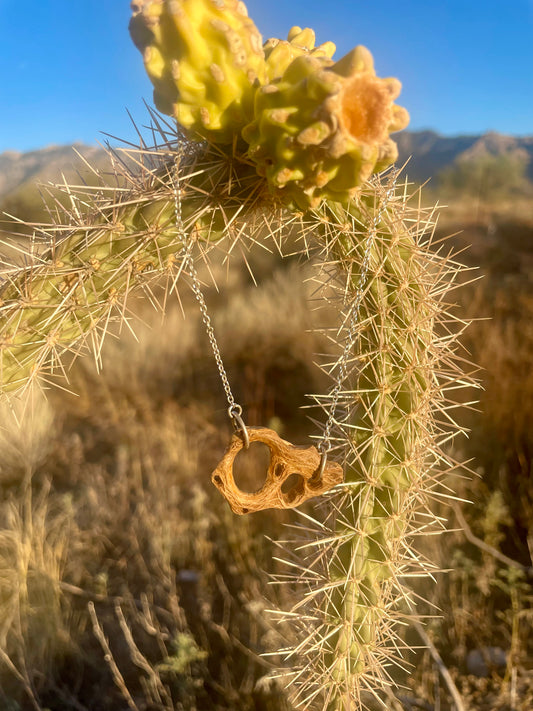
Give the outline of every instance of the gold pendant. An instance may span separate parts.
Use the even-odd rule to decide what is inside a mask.
[[[322,466],[322,457],[315,446],[296,446],[284,440],[274,430],[258,427],[246,427],[249,442],[260,442],[267,445],[270,451],[270,461],[265,482],[261,489],[254,493],[243,492],[236,486],[233,473],[233,466],[236,456],[246,445],[246,440],[238,431],[234,434],[224,455],[211,477],[212,481],[226,499],[234,513],[243,514],[273,508],[286,509],[296,507],[308,499],[323,494],[343,481],[343,470],[340,464],[326,461]],[[297,475],[293,484],[282,491],[282,486],[293,474]]]

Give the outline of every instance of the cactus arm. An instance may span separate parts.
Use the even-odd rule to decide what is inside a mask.
[[[236,215],[254,210],[261,201],[261,191],[254,168],[241,159],[204,148],[197,151],[193,158],[181,155],[181,165],[175,166],[176,155],[154,172],[147,170],[137,179],[138,185],[109,199],[96,198],[92,209],[75,224],[67,227],[52,226],[52,246],[28,267],[16,267],[5,274],[0,290],[0,381],[5,392],[24,387],[35,378],[59,367],[61,354],[67,351],[75,353],[92,339],[96,354],[112,317],[123,318],[126,301],[132,289],[142,287],[148,279],[164,272],[175,273],[181,269],[181,252],[184,234],[209,243],[215,242],[228,232]],[[176,187],[180,186],[181,224],[176,224]]]
[[[345,422],[338,435],[349,442],[345,481],[342,491],[337,494],[333,510],[337,512],[328,529],[317,527],[316,549],[328,548],[327,562],[320,571],[324,581],[322,590],[313,592],[314,616],[320,622],[317,633],[303,653],[305,674],[302,678],[300,694],[304,697],[320,686],[329,710],[342,711],[359,707],[362,690],[379,688],[383,683],[384,639],[391,639],[409,595],[400,580],[413,564],[410,538],[416,526],[416,518],[434,485],[434,410],[441,394],[434,375],[437,345],[433,325],[439,307],[431,292],[436,283],[428,273],[428,264],[436,258],[424,253],[402,216],[402,207],[395,202],[384,212],[370,256],[369,277],[360,313],[358,350],[353,355],[358,363],[357,381],[347,385],[346,400],[351,401]],[[381,187],[382,194],[363,195],[347,210],[334,206],[337,221],[331,228],[338,231],[339,224],[352,226],[332,239],[328,254],[343,274],[351,275],[345,296],[349,302],[358,290],[365,240],[385,189]],[[322,222],[332,220],[322,216]]]

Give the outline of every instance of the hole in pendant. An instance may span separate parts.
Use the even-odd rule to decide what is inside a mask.
[[[234,460],[233,467],[233,475],[235,483],[238,489],[245,493],[255,493],[261,489],[266,481],[268,470],[270,463],[270,450],[268,446],[261,442],[251,442],[248,450],[241,449]]]
[[[281,490],[284,496],[284,500],[289,504],[293,502],[295,499],[303,494],[305,490],[305,481],[301,474],[297,473],[291,473],[287,479],[282,483]]]
[[[285,474],[285,469],[282,463],[278,462],[275,467],[274,470],[273,474],[274,478],[278,479],[283,476],[284,472]]]
[[[219,485],[223,482],[222,481],[220,477],[221,476],[215,475],[213,479],[216,484]]]

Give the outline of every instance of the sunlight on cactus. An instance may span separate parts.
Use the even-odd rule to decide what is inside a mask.
[[[396,161],[397,149],[389,134],[408,125],[408,113],[394,103],[401,86],[397,78],[378,79],[369,50],[359,46],[335,62],[333,42],[316,46],[313,30],[293,27],[286,40],[270,39],[263,45],[243,3],[236,0],[134,0],[130,30],[154,87],[154,103],[170,120],[152,112],[154,143],[111,150],[116,175],[101,175],[98,187],[62,187],[69,206],[56,224],[33,226],[31,247],[18,264],[4,265],[0,295],[2,312],[0,370],[3,391],[21,393],[34,380],[44,381],[68,371],[69,357],[90,349],[100,366],[102,342],[113,323],[132,329],[129,296],[142,291],[161,312],[187,279],[188,251],[194,246],[194,259],[220,259],[258,244],[283,253],[286,236],[297,234],[303,255],[315,257],[323,266],[315,279],[339,313],[338,328],[328,334],[333,350],[321,367],[335,381],[344,351],[348,366],[337,395],[315,395],[327,419],[332,400],[338,401],[331,437],[334,445],[330,457],[344,466],[344,482],[322,498],[313,517],[302,513],[293,538],[281,544],[290,573],[286,579],[301,590],[301,600],[285,615],[298,632],[299,642],[284,652],[292,699],[297,708],[343,711],[363,708],[369,698],[381,699],[393,682],[393,666],[402,664],[402,629],[416,613],[416,599],[409,587],[410,577],[432,574],[432,566],[417,553],[413,541],[445,527],[431,511],[432,500],[450,496],[440,480],[455,466],[442,449],[460,430],[451,417],[454,390],[469,382],[459,371],[455,340],[465,325],[447,308],[446,293],[454,286],[461,266],[432,243],[435,215],[416,204],[394,170],[377,175]]]
[[[443,525],[431,512],[431,501],[449,495],[438,483],[442,474],[455,468],[441,448],[458,429],[449,412],[454,408],[452,395],[460,376],[453,358],[457,329],[449,330],[454,320],[444,309],[442,299],[457,274],[457,266],[431,249],[431,214],[424,218],[420,209],[407,207],[402,194],[392,194],[393,184],[372,179],[345,213],[323,214],[324,263],[335,268],[340,308],[355,297],[352,290],[361,266],[368,225],[386,201],[370,260],[369,276],[357,329],[357,352],[353,354],[353,375],[345,384],[341,397],[344,412],[336,421],[335,437],[339,454],[345,465],[345,480],[319,508],[316,519],[302,517],[300,544],[292,540],[282,546],[288,563],[307,593],[289,616],[300,629],[301,641],[288,655],[295,660],[294,682],[301,708],[311,708],[316,697],[323,699],[317,708],[346,709],[363,707],[364,691],[373,694],[388,682],[389,669],[402,661],[401,629],[415,610],[415,597],[409,588],[408,578],[432,574],[431,562],[422,560],[412,543],[417,536],[429,535]],[[346,327],[335,335],[341,346],[346,335]],[[319,403],[327,412],[328,398],[320,395]]]

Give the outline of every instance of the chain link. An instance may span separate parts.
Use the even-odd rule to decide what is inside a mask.
[[[186,267],[192,282],[192,290],[198,302],[202,318],[206,331],[214,356],[229,406],[229,411],[237,414],[242,415],[242,408],[235,401],[222,359],[220,351],[210,317],[208,313],[206,303],[201,288],[196,269],[194,265],[190,250],[185,258],[187,266]]]

